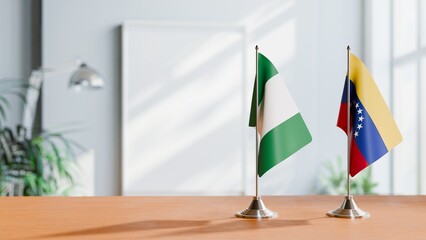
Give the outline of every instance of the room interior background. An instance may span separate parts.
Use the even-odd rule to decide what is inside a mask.
[[[346,69],[346,45],[350,45],[352,49],[369,67],[383,95],[393,111],[395,119],[405,139],[394,151],[373,165],[373,178],[378,184],[376,191],[381,194],[424,194],[426,190],[426,164],[422,164],[425,132],[422,122],[425,118],[424,99],[426,72],[426,17],[420,12],[426,12],[426,5],[422,0],[337,1],[296,0],[273,1],[205,1],[183,0],[179,1],[95,0],[42,0],[41,5],[41,36],[40,59],[43,66],[59,66],[73,62],[77,56],[89,62],[103,75],[106,85],[103,91],[94,93],[82,92],[77,95],[67,89],[68,75],[56,76],[44,81],[41,112],[42,126],[48,128],[67,122],[81,122],[88,128],[71,136],[88,149],[79,156],[82,177],[79,195],[155,194],[159,195],[182,194],[253,194],[254,173],[253,133],[243,121],[248,118],[248,109],[243,106],[249,104],[254,75],[254,45],[259,44],[261,51],[274,62],[293,96],[313,136],[313,142],[262,177],[260,183],[262,195],[292,195],[315,194],[322,188],[319,177],[324,170],[324,162],[346,157],[346,136],[335,126]],[[235,76],[223,90],[238,92],[227,97],[235,108],[236,120],[225,122],[221,116],[225,111],[227,102],[217,102],[222,110],[193,122],[185,122],[183,126],[199,124],[203,129],[194,129],[193,134],[200,136],[180,147],[194,151],[180,159],[210,155],[215,156],[204,161],[202,165],[182,165],[172,162],[174,151],[166,158],[141,159],[141,179],[126,183],[126,169],[123,164],[123,97],[123,24],[130,21],[171,25],[188,24],[212,24],[234,26],[243,29],[243,42],[247,48],[237,53],[236,58],[244,69],[230,67],[219,71],[224,76]],[[28,78],[34,63],[33,24],[32,13],[34,0],[0,0],[0,77]],[[200,67],[206,76],[216,71],[219,59],[229,60],[226,51],[215,53],[212,49],[213,43],[201,42],[180,58],[191,63],[191,54],[199,53],[190,69]],[[140,80],[161,89],[167,84],[161,79]],[[230,155],[221,155],[225,150],[221,148],[220,139],[230,139],[226,147],[232,146]],[[143,114],[160,102],[145,100]],[[158,60],[171,58],[161,50],[157,48]],[[223,121],[223,129],[209,125],[212,121]],[[9,122],[19,122],[21,111],[17,111]],[[208,138],[212,139],[199,148],[194,142]],[[218,47],[227,44],[212,33],[211,39],[218,41]],[[192,77],[192,83],[198,87],[203,78]],[[214,98],[219,98],[224,93],[207,91]],[[149,186],[139,192],[131,184]],[[143,141],[155,134],[151,131],[142,136]],[[156,168],[159,160],[170,163]],[[202,66],[197,66],[201,59],[207,59]],[[159,66],[142,66],[146,67],[162,70]],[[176,167],[174,172],[170,171],[170,166]],[[20,109],[20,102],[13,105]],[[136,167],[131,175],[139,172]],[[225,173],[215,177],[213,173]],[[155,38],[146,42],[155,43]],[[204,52],[202,46],[209,46]],[[177,93],[172,88],[169,93]]]

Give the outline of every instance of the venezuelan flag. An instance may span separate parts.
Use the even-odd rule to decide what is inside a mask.
[[[347,101],[347,86],[348,82],[346,77],[345,85],[341,102],[340,111],[338,117],[337,126],[347,133],[347,115],[348,105],[350,108],[350,122],[351,128],[350,132],[351,136],[350,141],[350,174],[352,177],[369,165],[373,163],[384,155],[402,141],[402,136],[378,88],[364,63],[353,54],[351,52],[349,58],[350,70],[349,76],[350,80],[350,105]]]

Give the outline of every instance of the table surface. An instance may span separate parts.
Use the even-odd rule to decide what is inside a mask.
[[[0,198],[0,239],[223,239],[357,239],[426,239],[426,196],[356,196],[355,199],[359,207],[371,213],[371,218],[353,220],[327,217],[324,213],[339,206],[343,200],[343,196],[278,196],[261,198],[269,208],[279,213],[278,218],[267,220],[253,220],[235,218],[234,213],[247,207],[251,201],[252,197],[194,197],[186,196],[184,197],[5,197]]]

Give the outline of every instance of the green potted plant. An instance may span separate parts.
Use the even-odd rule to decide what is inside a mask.
[[[29,196],[52,195],[68,195],[75,185],[75,179],[73,170],[78,166],[76,165],[74,149],[82,147],[64,135],[71,130],[55,131],[42,131],[32,136],[27,136],[24,126],[18,125],[15,130],[3,125],[7,117],[7,110],[10,110],[10,103],[8,97],[13,96],[20,98],[25,103],[26,101],[24,91],[30,87],[28,84],[14,80],[2,80],[0,83],[0,194],[4,196]]]

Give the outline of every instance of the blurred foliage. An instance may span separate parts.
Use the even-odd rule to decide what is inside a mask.
[[[14,131],[10,128],[4,126],[4,122],[7,118],[7,112],[11,107],[9,96],[14,96],[20,99],[26,104],[26,101],[24,92],[31,86],[17,80],[2,80],[0,83],[0,195],[16,196],[69,195],[75,184],[74,172],[78,166],[76,162],[75,148],[82,148],[79,144],[66,137],[65,134],[75,132],[77,129],[68,129],[60,131],[42,131],[33,136],[27,136],[27,130],[19,124]]]
[[[329,161],[325,162],[323,168],[325,173],[320,176],[321,185],[322,185],[320,192],[322,194],[341,195],[345,195],[347,191],[347,166],[343,162],[341,157],[337,157],[337,161]],[[376,194],[375,189],[378,185],[378,183],[374,182],[372,178],[372,167],[368,167],[355,176],[356,177],[350,179],[351,194],[356,195],[363,195]]]

